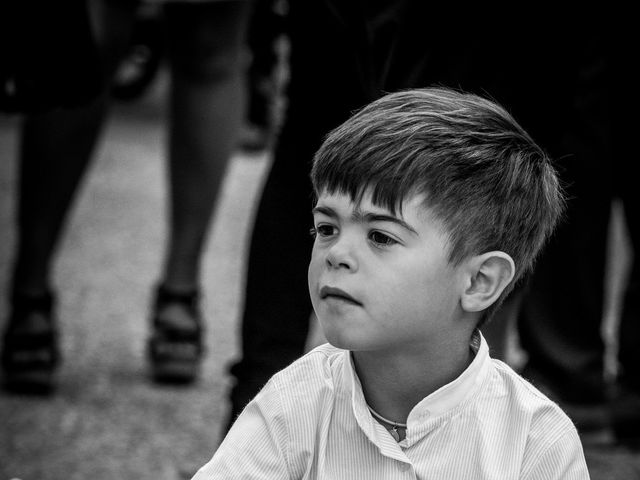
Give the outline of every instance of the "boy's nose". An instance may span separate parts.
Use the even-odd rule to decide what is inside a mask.
[[[343,268],[352,271],[357,271],[358,263],[354,254],[354,245],[346,239],[340,239],[327,251],[326,262],[328,267],[335,269]]]

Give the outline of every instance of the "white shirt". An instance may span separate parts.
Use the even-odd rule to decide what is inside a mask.
[[[490,358],[485,340],[480,336],[475,357],[469,367],[456,379],[425,398],[413,408],[408,417],[406,438],[398,443],[370,414],[349,352],[326,344],[316,348],[274,376],[258,395],[245,408],[210,461],[197,472],[193,479],[447,479],[589,479],[581,444],[575,427],[562,410],[505,364]]]

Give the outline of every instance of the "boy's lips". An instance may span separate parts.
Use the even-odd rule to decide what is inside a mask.
[[[345,291],[335,287],[323,286],[320,290],[320,298],[324,300],[328,298],[337,298],[356,305],[362,305],[362,304]]]

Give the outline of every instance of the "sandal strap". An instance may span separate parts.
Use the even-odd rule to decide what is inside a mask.
[[[172,302],[195,305],[199,299],[200,295],[200,291],[196,288],[191,290],[183,291],[175,291],[161,284],[156,291],[156,303],[174,303]]]
[[[50,291],[36,296],[14,293],[11,298],[11,311],[8,324],[4,332],[2,357],[1,362],[4,368],[13,372],[22,371],[27,371],[34,368],[48,368],[53,369],[59,361],[59,353],[57,343],[58,335],[53,312],[55,297]]]
[[[47,291],[41,294],[36,295],[20,293],[14,291],[11,297],[11,304],[12,312],[11,316],[17,318],[22,318],[30,313],[36,312],[40,312],[50,317],[56,300],[52,292],[51,291]]]
[[[201,316],[199,310],[200,293],[198,289],[184,292],[179,292],[169,289],[164,286],[159,286],[156,292],[155,305],[154,311],[157,312],[162,308],[171,304],[179,304],[187,308],[192,317],[200,328]],[[157,313],[154,317],[154,322],[157,322]]]
[[[203,338],[203,323],[199,308],[200,293],[197,289],[187,292],[179,292],[173,291],[161,285],[156,292],[155,306],[153,318],[153,331],[149,346],[152,357],[158,360],[175,357],[185,357],[199,358],[204,351]],[[189,313],[189,317],[194,323],[187,328],[173,323],[164,316],[158,315],[159,310],[171,304],[178,304],[184,306]]]

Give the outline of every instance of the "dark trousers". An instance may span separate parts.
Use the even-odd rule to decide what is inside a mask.
[[[311,211],[313,201],[309,175],[313,155],[328,132],[348,118],[353,111],[380,96],[384,91],[418,84],[417,76],[410,80],[419,61],[407,62],[399,55],[393,75],[389,76],[382,60],[388,56],[389,43],[374,56],[368,42],[373,28],[368,22],[359,2],[291,2],[286,26],[291,45],[290,60],[290,82],[287,89],[288,109],[274,155],[274,160],[262,193],[251,238],[241,333],[242,358],[230,370],[237,381],[231,395],[232,407],[231,420],[272,375],[300,356],[304,350],[312,310],[307,287],[307,270],[312,243],[309,231],[313,225]],[[397,17],[402,13],[396,9],[389,14]],[[404,2],[386,2],[403,6]],[[413,42],[409,37],[403,42]]]
[[[604,345],[601,333],[603,313],[605,268],[609,219],[612,199],[619,198],[622,202],[634,255],[629,280],[625,287],[618,338],[619,385],[640,394],[640,313],[637,300],[640,289],[640,231],[639,190],[632,169],[637,157],[631,145],[639,122],[626,112],[637,111],[638,100],[627,95],[621,86],[631,81],[625,53],[631,44],[626,42],[609,45],[584,71],[580,78],[582,86],[575,98],[576,115],[563,137],[564,157],[560,161],[569,196],[567,215],[539,262],[524,293],[518,322],[521,342],[529,357],[524,374],[545,383],[561,400],[580,403],[601,403],[608,395],[603,373]]]
[[[311,211],[313,203],[309,174],[311,162],[324,134],[347,118],[351,110],[363,103],[359,85],[354,79],[351,59],[345,55],[330,56],[340,50],[318,48],[317,39],[326,37],[331,32],[319,32],[314,25],[334,25],[330,13],[314,1],[301,7],[292,1],[288,22],[291,45],[290,60],[290,81],[287,92],[289,106],[274,153],[274,159],[261,196],[251,238],[241,333],[242,359],[230,370],[238,381],[232,392],[232,419],[274,373],[288,365],[303,353],[312,310],[307,287],[307,268],[313,242],[308,230],[313,226]],[[318,23],[312,21],[315,13]]]

